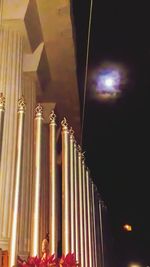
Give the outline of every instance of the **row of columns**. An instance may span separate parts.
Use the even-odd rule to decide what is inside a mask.
[[[62,124],[62,252],[64,255],[75,252],[77,262],[81,263],[81,267],[96,267],[100,265],[104,267],[104,256],[102,220],[102,212],[101,201],[93,183],[90,177],[90,173],[85,164],[85,159],[80,146],[78,146],[75,140],[73,130],[69,128],[65,117],[61,124]],[[41,165],[41,147],[42,141],[43,109],[40,104],[35,108],[34,131],[34,165],[33,163],[34,173],[32,202],[32,214],[31,243],[30,252],[32,256],[40,255],[40,209],[41,187],[42,180]],[[49,222],[50,244],[50,254],[57,254],[58,246],[58,199],[57,195],[58,189],[58,184],[56,168],[56,160],[57,156],[56,151],[56,116],[53,111],[50,116],[49,133],[49,168],[50,172],[49,179]],[[23,131],[25,107],[23,99],[21,98],[18,103],[17,134],[16,142],[15,173],[15,190],[13,206],[13,216],[11,232],[10,251],[10,259],[9,261],[10,267],[14,266],[16,262],[17,250],[17,238],[19,203],[21,177],[22,157]],[[96,220],[96,212],[99,214],[98,220]],[[98,204],[94,203],[98,197]],[[0,121],[3,121],[3,116],[1,116]],[[98,210],[96,210],[96,205],[98,206]],[[102,257],[98,257],[100,253]],[[0,132],[2,132],[2,126]]]
[[[62,126],[62,252],[64,255],[75,252],[77,262],[86,267],[96,267],[100,265],[104,267],[104,254],[103,241],[102,218],[101,201],[94,184],[90,177],[90,173],[85,164],[85,159],[80,146],[77,145],[72,128],[69,130],[68,124],[65,117],[61,124]],[[49,188],[50,192],[49,197],[49,222],[50,244],[50,254],[53,254],[57,255],[58,247],[58,183],[56,163],[57,154],[56,153],[56,116],[53,110],[50,115],[49,134],[49,167],[50,171],[49,182]],[[42,132],[42,108],[39,104],[36,109],[35,124],[35,147],[34,151],[35,157],[34,169],[35,167],[34,184],[33,208],[32,212],[33,220],[31,235],[32,235],[31,244],[31,256],[39,255],[40,249],[39,250],[40,242],[39,244],[40,211],[39,207],[40,199],[41,176],[40,166],[41,162],[40,155],[40,148]],[[96,220],[97,213],[98,213],[98,220]],[[98,203],[96,204],[96,200],[98,197]],[[97,204],[98,210],[96,210],[96,206]],[[100,253],[102,257],[98,257]]]
[[[13,207],[15,192],[16,171],[17,135],[17,123],[18,119],[17,110],[17,102],[21,95],[24,95],[26,100],[27,106],[26,114],[24,122],[25,126],[23,130],[24,135],[22,152],[23,156],[23,161],[21,169],[22,180],[20,186],[21,188],[19,216],[19,223],[17,227],[18,237],[17,241],[19,254],[27,256],[29,254],[30,246],[30,228],[31,208],[29,203],[31,203],[32,187],[33,149],[32,145],[33,141],[33,112],[36,100],[36,83],[34,78],[27,74],[23,73],[23,37],[17,32],[11,29],[4,27],[0,27],[0,48],[1,52],[0,59],[0,131],[0,187],[1,191],[0,196],[0,247],[4,250],[10,250],[10,238],[12,229]]]
[[[17,239],[17,245],[20,256],[28,256],[30,249],[31,225],[30,221],[32,212],[31,210],[33,178],[33,146],[32,148],[33,140],[33,111],[35,106],[37,90],[36,79],[30,74],[25,73],[23,69],[24,41],[24,37],[19,32],[5,26],[0,25],[0,84],[0,192],[0,240],[0,247],[4,250],[10,250],[10,245],[11,241],[10,238],[12,230],[13,206],[15,194],[16,172],[17,137],[16,139],[18,129],[17,104],[18,99],[23,95],[25,96],[27,106],[24,124],[23,135],[24,135],[22,153],[21,180],[20,187],[19,220],[17,227],[18,236]]]
[[[100,266],[104,267],[104,255],[103,240],[102,217],[101,207],[102,203],[96,188],[92,180],[91,179],[89,169],[86,167],[84,154],[80,146],[76,143],[73,130],[69,128],[65,117],[62,123],[62,221],[62,251],[65,255],[70,252],[75,252],[77,262],[79,262],[82,267],[96,267]]]
[[[62,250],[64,254],[71,252],[76,252],[76,257],[79,262],[80,260],[83,266],[97,266],[97,254],[96,233],[95,198],[95,193],[94,184],[90,182],[89,172],[86,168],[83,155],[79,146],[77,149],[77,145],[74,139],[73,132],[72,130],[68,131],[68,126],[65,118],[62,123]],[[39,254],[40,242],[39,236],[40,218],[40,205],[41,169],[41,152],[42,126],[42,108],[39,104],[36,109],[35,124],[35,143],[34,148],[35,160],[34,164],[35,170],[34,176],[33,211],[32,210],[33,219],[31,235],[32,235],[31,242],[31,255],[35,255]],[[54,112],[52,112],[50,118],[50,175],[50,181],[49,218],[50,226],[49,230],[50,234],[50,253],[53,254],[53,253],[57,254],[58,242],[58,218],[57,187],[56,162],[56,125]],[[94,257],[90,252],[94,250]],[[101,236],[100,242],[102,238],[102,231],[100,229]],[[102,223],[100,218],[100,220],[100,226]]]

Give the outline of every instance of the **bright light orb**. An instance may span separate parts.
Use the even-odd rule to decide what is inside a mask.
[[[95,69],[94,69],[89,72],[89,78],[88,76],[89,82],[89,87],[90,97],[103,102],[112,102],[119,98],[122,94],[128,81],[128,73],[127,66],[121,63],[106,61],[105,61],[101,63],[102,64]]]
[[[113,86],[114,82],[114,81],[110,76],[110,78],[106,78],[105,83],[106,87],[110,88],[109,87],[111,88]]]
[[[128,224],[124,224],[126,225],[123,225],[124,230],[130,232],[132,231],[132,226]]]
[[[100,93],[106,93],[110,94],[119,93],[120,82],[121,78],[120,75],[119,70],[110,70],[104,69],[99,73],[98,78],[97,84],[98,88],[97,88]]]

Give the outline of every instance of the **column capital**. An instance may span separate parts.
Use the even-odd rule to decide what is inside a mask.
[[[69,129],[70,137],[70,139],[74,141],[75,137],[74,139],[74,131],[72,127]]]
[[[68,124],[66,119],[65,116],[61,123],[62,127],[63,132],[64,131],[68,131]]]
[[[23,96],[18,100],[18,112],[25,112],[26,108],[26,104]]]
[[[56,115],[54,111],[55,110],[52,110],[49,117],[50,125],[53,125],[51,124],[56,125]]]
[[[35,108],[35,117],[42,117],[43,113],[43,108],[41,104],[39,102]]]
[[[82,151],[82,164],[86,163],[85,162],[85,152],[86,154],[85,150],[83,153]]]

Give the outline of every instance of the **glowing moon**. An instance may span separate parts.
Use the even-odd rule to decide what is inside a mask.
[[[93,90],[93,96],[97,98],[98,99],[106,101],[110,99],[115,99],[119,96],[120,96],[124,87],[127,83],[127,70],[123,64],[108,62],[104,62],[96,69],[92,71],[90,77],[90,82],[92,83],[92,87],[91,94]]]
[[[109,78],[106,78],[104,82],[105,82],[105,86],[109,88],[111,88],[113,86],[114,82],[113,78],[111,77],[107,77]]]
[[[105,69],[101,71],[100,72],[97,78],[97,90],[101,93],[111,93],[109,94],[115,93],[119,93],[119,89],[120,85],[121,77],[119,70],[111,69]]]

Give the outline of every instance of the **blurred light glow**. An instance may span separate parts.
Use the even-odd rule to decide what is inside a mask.
[[[102,93],[110,93],[110,94],[119,92],[120,79],[120,75],[118,70],[105,70],[103,71],[99,74],[97,83],[98,89],[99,92]]]
[[[113,86],[114,82],[114,81],[111,77],[109,78],[110,77],[106,78],[105,83],[106,87],[110,88],[109,87],[111,88]]]
[[[128,224],[126,224],[123,226],[124,230],[130,232],[128,231],[132,231],[132,226]]]
[[[91,72],[89,76],[91,87],[90,85],[90,90],[94,98],[104,101],[110,100],[112,99],[113,100],[120,96],[123,91],[124,88],[127,83],[127,68],[122,64],[120,63],[104,62],[96,69],[91,71]]]
[[[130,267],[141,267],[143,266],[139,263],[131,263],[127,266]]]

